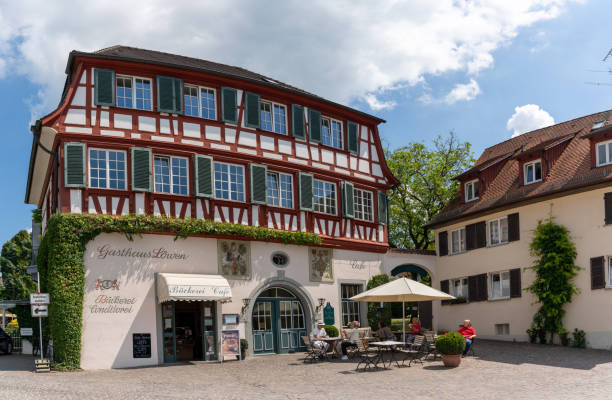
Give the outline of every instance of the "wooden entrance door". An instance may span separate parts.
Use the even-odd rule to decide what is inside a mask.
[[[279,353],[290,353],[304,349],[304,344],[301,339],[301,337],[306,335],[304,316],[301,304],[298,300],[279,300],[278,302],[280,322],[280,347],[278,350]]]
[[[268,301],[257,301],[254,307],[252,315],[253,339],[253,349],[255,354],[267,353],[271,353],[275,352],[273,318],[272,311],[274,302],[270,300]]]

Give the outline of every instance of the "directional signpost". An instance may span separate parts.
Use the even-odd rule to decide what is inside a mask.
[[[50,302],[50,297],[48,293],[32,293],[30,296],[30,300],[32,316],[39,318],[40,340],[40,359],[35,361],[36,372],[50,372],[50,365],[49,360],[45,360],[43,357],[42,318],[44,317],[48,317],[48,306]],[[39,279],[38,282],[40,286]]]

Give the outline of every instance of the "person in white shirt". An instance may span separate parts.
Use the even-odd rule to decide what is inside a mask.
[[[323,322],[319,321],[318,321],[315,328],[313,329],[312,334],[314,341],[313,340],[313,345],[318,348],[323,350],[326,353],[329,347],[329,343],[319,340],[315,340],[318,339],[327,337],[327,333],[323,327]]]
[[[346,341],[342,342],[341,346],[343,355],[341,360],[347,360],[348,356],[347,349],[350,347],[357,347],[357,342],[360,338],[358,329],[359,323],[358,321],[354,321],[349,323],[349,329],[344,331],[346,337]]]

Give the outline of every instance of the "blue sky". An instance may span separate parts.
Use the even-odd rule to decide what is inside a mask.
[[[516,0],[516,13],[503,2],[492,0],[456,2],[441,0],[435,10],[427,1],[415,0],[369,10],[368,1],[353,7],[349,20],[355,24],[302,24],[290,19],[268,24],[263,21],[272,17],[255,3],[243,10],[249,18],[235,17],[240,26],[213,25],[232,7],[214,2],[203,8],[202,20],[209,18],[209,24],[186,24],[198,13],[188,1],[168,10],[163,2],[152,1],[143,21],[117,21],[114,32],[109,32],[105,13],[113,14],[112,4],[92,1],[90,10],[64,24],[66,10],[75,10],[69,3],[26,2],[21,4],[0,0],[0,107],[5,145],[0,148],[0,165],[2,177],[0,244],[30,224],[30,206],[23,203],[31,143],[30,123],[56,106],[65,77],[63,73],[68,52],[73,49],[90,51],[119,43],[188,55],[241,66],[279,79],[384,118],[388,122],[380,126],[381,136],[392,149],[414,140],[428,142],[438,134],[453,130],[464,140],[471,142],[476,156],[485,148],[511,137],[513,130],[506,127],[516,107],[533,106],[519,109],[513,125],[516,129],[535,128],[552,121],[559,122],[611,108],[612,87],[587,85],[587,81],[612,82],[612,74],[587,71],[612,69],[612,59],[605,63],[601,61],[612,45],[609,28],[612,3],[605,0],[580,1],[556,0],[549,2],[534,0]],[[273,12],[283,12],[317,20],[318,16],[300,2],[286,1]],[[326,12],[330,20],[347,21],[343,7],[313,2],[314,9]],[[469,17],[474,13],[475,19],[455,26],[457,15]],[[153,24],[145,18],[165,18],[166,24]],[[262,37],[276,37],[276,43],[262,42]],[[372,26],[355,23],[372,20]]]

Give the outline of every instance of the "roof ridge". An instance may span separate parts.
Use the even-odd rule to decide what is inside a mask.
[[[482,153],[484,154],[486,151],[502,144],[515,140],[524,136],[525,135],[548,129],[562,125],[568,124],[575,121],[585,119],[593,116],[599,114],[612,112],[612,109],[609,109],[578,117],[565,121],[560,122],[555,124],[533,130],[531,131],[525,132],[519,135],[505,140],[497,143],[484,149]]]

